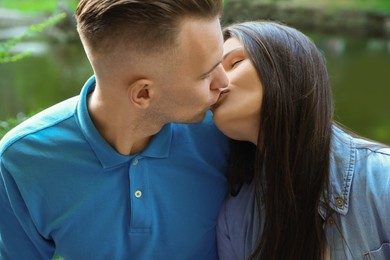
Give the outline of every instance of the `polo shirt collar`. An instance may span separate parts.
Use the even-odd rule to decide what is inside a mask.
[[[170,147],[172,138],[172,125],[170,124],[165,125],[159,133],[154,136],[146,149],[139,154],[126,156],[119,153],[112,147],[107,142],[100,134],[94,125],[88,111],[87,102],[87,96],[95,89],[96,81],[93,75],[85,84],[81,90],[79,103],[77,104],[76,117],[81,131],[84,135],[91,148],[100,162],[103,168],[110,168],[121,164],[126,163],[135,157],[142,157],[165,158],[169,156]]]

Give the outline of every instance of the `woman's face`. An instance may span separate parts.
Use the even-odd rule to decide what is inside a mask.
[[[222,94],[220,100],[213,109],[213,117],[216,125],[224,134],[233,139],[240,140],[249,141],[257,145],[260,117],[260,112],[263,95],[263,88],[255,69],[245,52],[243,44],[237,38],[229,38],[224,44],[224,57],[222,63],[230,82],[228,86],[229,92]]]

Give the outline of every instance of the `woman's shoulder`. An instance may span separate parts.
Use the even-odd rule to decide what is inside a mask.
[[[230,195],[227,197],[220,211],[217,227],[217,240],[221,259],[245,259],[249,257],[257,240],[259,227],[258,211],[256,207],[254,192],[254,188],[252,184],[244,184],[236,196]]]
[[[252,223],[255,218],[257,219],[257,212],[256,205],[255,201],[254,188],[252,184],[244,184],[236,195],[228,195],[223,204],[220,210],[218,222],[223,225],[224,229],[227,229],[227,233],[234,233],[242,231],[242,226],[245,222],[248,223]]]
[[[335,210],[342,214],[346,214],[350,204],[350,200],[359,196],[365,194],[364,198],[374,202],[382,203],[383,198],[387,198],[390,193],[388,186],[390,182],[390,149],[384,145],[370,141],[350,134],[340,128],[334,127],[333,132],[332,147],[331,154],[329,199]],[[369,194],[381,194],[378,196],[366,196]]]
[[[383,170],[385,169],[390,170],[390,147],[380,143],[357,136],[352,135],[337,127],[333,127],[333,131],[332,152],[331,157],[335,158],[335,163],[339,163],[344,162],[344,166],[348,168],[354,168],[359,171],[359,167],[364,167],[366,172],[368,169],[369,171],[378,169]],[[390,174],[389,170],[388,174]]]
[[[357,142],[355,164],[354,168],[355,172],[355,176],[354,185],[360,186],[367,191],[372,191],[376,193],[380,191],[389,195],[390,195],[390,191],[389,187],[390,181],[390,148],[361,145]]]
[[[254,188],[252,183],[246,183],[241,186],[241,187],[239,191],[236,195],[229,194],[224,203],[225,210],[230,216],[235,215],[238,213],[243,213],[247,210],[252,210],[255,204],[255,199]]]

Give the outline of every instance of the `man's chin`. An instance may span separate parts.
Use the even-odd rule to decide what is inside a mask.
[[[204,111],[192,117],[185,120],[182,120],[179,122],[176,123],[191,124],[196,124],[202,122],[205,118],[206,114],[208,110],[206,111]]]

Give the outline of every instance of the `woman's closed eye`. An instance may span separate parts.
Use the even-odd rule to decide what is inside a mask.
[[[233,68],[245,59],[235,59],[237,60],[233,60],[230,67]]]

